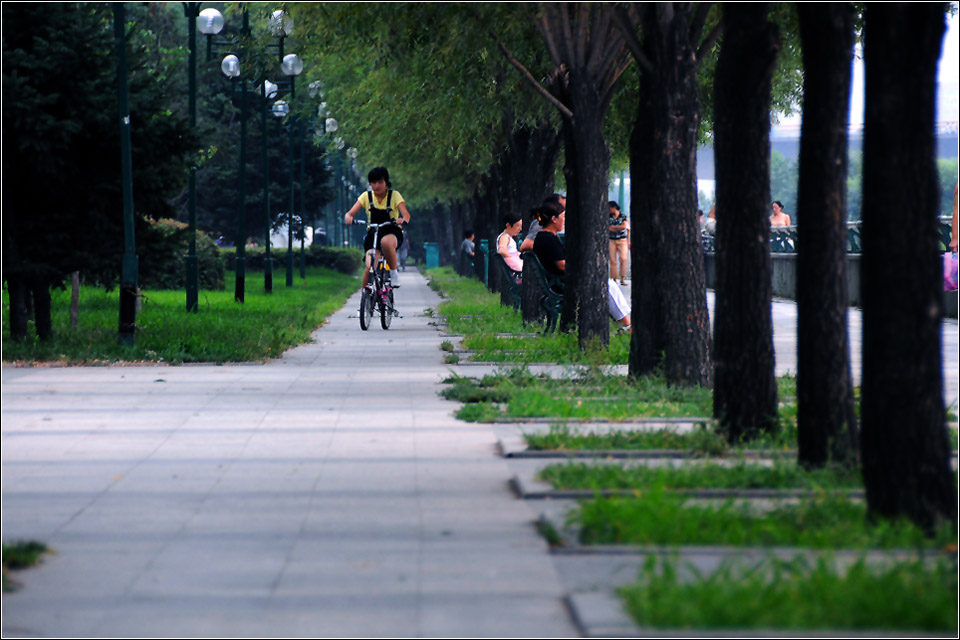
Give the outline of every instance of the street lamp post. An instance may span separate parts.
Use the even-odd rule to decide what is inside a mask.
[[[186,263],[186,312],[198,313],[199,272],[196,248],[197,220],[197,175],[196,156],[191,161],[189,172],[189,198],[188,202],[189,248]],[[196,31],[194,27],[200,14],[200,2],[183,2],[185,16],[187,20],[189,52],[188,81],[189,94],[188,105],[190,126],[195,132],[197,125],[196,101],[197,97],[196,60]]]
[[[132,158],[126,58],[126,44],[125,31],[126,27],[125,8],[122,2],[113,3],[114,28],[118,61],[118,109],[121,128],[121,165],[124,245],[119,302],[119,323],[118,340],[120,344],[132,347],[135,343],[136,319],[136,304],[138,284],[138,258],[135,247],[132,176]]]
[[[300,252],[300,272],[301,280],[305,280],[306,272],[305,241],[306,235],[305,231],[306,227],[304,222],[306,218],[305,199],[305,136],[302,121],[298,126],[300,153],[299,173],[300,193],[301,217],[301,232],[300,239],[301,243]],[[315,235],[316,222],[314,218],[312,225]]]
[[[264,98],[261,102],[261,125],[262,142],[261,146],[262,156],[263,189],[265,237],[264,276],[265,293],[270,294],[273,290],[273,263],[271,253],[271,234],[272,228],[270,206],[269,179],[269,165],[267,145],[268,134],[267,123],[267,103],[276,97],[278,92],[278,86],[266,79],[262,85]]]
[[[241,131],[240,152],[238,229],[236,247],[236,290],[235,297],[238,302],[243,302],[245,271],[245,242],[246,238],[245,217],[246,120],[247,110],[247,98],[246,81],[241,77],[240,60],[236,55],[231,54],[224,58],[221,67],[223,73],[240,84],[241,108]],[[267,26],[272,35],[278,38],[278,44],[272,45],[278,49],[281,69],[289,78],[290,96],[294,97],[294,77],[302,72],[303,63],[296,54],[284,55],[284,39],[293,33],[294,20],[284,10],[277,10],[269,17]],[[268,163],[266,151],[266,101],[277,95],[278,86],[265,79],[262,85],[263,99],[261,111],[261,123],[264,136],[263,143],[263,157],[266,248],[264,266],[265,293],[272,293],[272,258],[270,254],[270,234],[271,230],[269,202]],[[200,13],[199,23],[202,32],[207,36],[207,53],[208,61],[212,56],[212,36],[218,34],[223,27],[223,17],[216,9],[206,9]],[[244,6],[242,35],[246,37],[250,33],[248,11]],[[244,52],[243,37],[237,42],[216,43],[230,46],[239,45],[238,50],[242,57]]]
[[[290,147],[289,161],[290,179],[290,191],[288,221],[288,246],[286,266],[286,287],[292,287],[294,283],[293,269],[294,265],[293,244],[293,220],[296,211],[295,204],[295,151],[297,124],[297,119],[291,114],[292,119],[289,125]],[[290,54],[282,58],[281,69],[290,80],[290,98],[295,99],[295,79],[303,70],[303,61],[295,54]],[[302,232],[302,211],[301,213],[301,234]]]
[[[240,303],[244,303],[245,289],[245,256],[246,234],[246,149],[247,127],[247,99],[246,82],[241,76],[239,57],[232,54],[225,57],[221,65],[222,72],[232,81],[240,84],[240,98],[241,108],[240,123],[241,127],[240,136],[240,153],[238,175],[238,206],[237,233],[235,243],[236,250],[235,265],[235,300]],[[244,27],[248,27],[247,18],[248,14],[244,11]]]

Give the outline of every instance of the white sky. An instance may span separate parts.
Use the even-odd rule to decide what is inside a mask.
[[[939,83],[956,86],[960,80],[960,23],[960,19],[956,14],[947,18],[947,31],[944,37],[939,70]],[[854,63],[851,101],[850,126],[855,128],[863,124],[863,68],[862,51],[858,46]],[[798,128],[801,116],[797,113],[791,116],[780,118],[780,126],[787,128]],[[958,114],[954,103],[954,113],[937,113],[937,122],[957,122]]]

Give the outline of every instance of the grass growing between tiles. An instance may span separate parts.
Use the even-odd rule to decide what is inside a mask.
[[[444,381],[451,385],[442,392],[443,397],[467,404],[456,413],[461,420],[482,422],[499,420],[545,417],[581,420],[595,418],[617,421],[656,417],[704,417],[712,414],[712,395],[708,388],[671,386],[659,378],[647,377],[636,380],[622,376],[607,374],[595,367],[564,380],[535,375],[521,367],[476,379],[453,375]]]
[[[825,494],[792,502],[778,503],[761,515],[744,503],[730,499],[714,504],[696,503],[683,496],[660,489],[649,489],[629,498],[598,498],[581,502],[570,514],[570,523],[579,527],[581,544],[658,545],[716,545],[769,547],[790,546],[821,549],[942,549],[956,545],[957,537],[948,525],[938,530],[933,538],[927,537],[922,530],[906,520],[868,522],[865,504]]]
[[[692,578],[682,576],[675,559],[657,560],[650,556],[641,572],[637,583],[619,588],[618,592],[632,618],[642,627],[685,629],[727,629],[852,630],[957,631],[957,606],[958,589],[956,560],[942,558],[931,564],[917,560],[872,566],[862,557],[845,569],[839,568],[831,558],[820,558],[812,563],[801,557],[790,560],[769,559],[758,565],[727,563],[708,575],[702,575],[691,568]]]
[[[34,566],[39,563],[43,555],[50,551],[45,544],[35,541],[20,541],[2,545],[2,592],[15,591],[19,586],[11,576],[11,572],[25,569]]]
[[[490,293],[480,280],[458,276],[449,266],[426,271],[430,287],[446,298],[437,308],[438,314],[445,317],[450,332],[463,335],[461,348],[475,353],[471,359],[484,362],[543,363],[610,365],[627,364],[629,355],[629,335],[616,333],[617,324],[611,322],[610,341],[608,346],[595,345],[581,352],[575,332],[565,334],[557,332],[544,335],[540,326],[523,326],[521,315],[510,307],[501,305],[499,294]]]
[[[582,463],[552,464],[539,472],[537,477],[558,489],[619,489],[645,491],[652,489],[826,489],[851,489],[864,487],[859,472],[836,469],[805,470],[793,461],[776,461],[772,467],[742,460],[733,465],[723,465],[711,462],[678,466],[641,466],[597,465]]]
[[[530,450],[686,450],[702,457],[735,455],[742,449],[771,450],[785,451],[796,448],[797,434],[795,425],[788,424],[771,436],[766,435],[741,441],[736,447],[730,445],[725,436],[717,432],[707,423],[702,423],[692,430],[682,431],[669,427],[645,431],[612,429],[603,433],[592,433],[570,425],[562,424],[550,425],[548,433],[525,433],[524,437]]]
[[[626,421],[651,418],[699,418],[708,422],[713,411],[712,390],[705,388],[670,385],[661,376],[646,376],[636,379],[604,372],[600,367],[592,367],[563,379],[554,379],[541,375],[534,375],[527,368],[520,366],[477,379],[455,375],[448,377],[444,382],[451,385],[441,392],[444,398],[466,404],[455,413],[459,419],[472,422],[488,422],[546,417],[561,420],[591,420]],[[787,375],[777,379],[780,390],[780,422],[789,429],[796,421],[795,377]],[[771,447],[780,440],[775,437],[771,439]],[[552,437],[559,438],[559,432]]]

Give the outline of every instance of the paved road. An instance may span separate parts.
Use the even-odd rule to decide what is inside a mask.
[[[359,331],[356,296],[313,336],[317,340],[265,365],[2,369],[2,536],[5,541],[28,538],[46,541],[57,552],[40,567],[20,575],[25,589],[3,598],[3,636],[209,636],[213,637],[386,636],[424,637],[574,636],[557,571],[531,524],[535,513],[508,491],[509,465],[495,454],[495,429],[454,421],[452,404],[436,396],[447,371],[438,348],[442,339],[422,312],[440,302],[417,273],[408,271],[398,299],[405,315],[388,330]],[[774,303],[778,372],[795,369],[795,305]],[[947,397],[957,398],[957,324],[948,320],[944,329]],[[859,313],[851,313],[854,371],[859,372]]]
[[[4,541],[30,537],[45,541],[58,552],[37,569],[21,574],[25,589],[3,598],[3,636],[208,636],[212,637],[385,636],[576,636],[563,603],[561,582],[532,523],[535,514],[508,491],[509,467],[493,453],[496,439],[490,428],[454,421],[454,405],[436,396],[447,371],[438,348],[442,339],[422,312],[440,302],[418,274],[408,271],[397,299],[403,314],[388,331],[358,329],[358,295],[305,345],[266,365],[2,369],[2,508]]]

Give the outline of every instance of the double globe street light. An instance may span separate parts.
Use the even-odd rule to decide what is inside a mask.
[[[247,93],[246,80],[243,76],[241,62],[247,52],[246,39],[250,33],[248,9],[243,7],[241,37],[232,42],[216,42],[212,39],[224,29],[225,22],[221,13],[215,9],[209,8],[198,12],[196,22],[201,33],[207,36],[207,59],[211,60],[214,45],[229,47],[221,63],[221,70],[226,77],[239,84],[241,134],[238,179],[238,223],[235,270],[236,276],[235,298],[237,302],[244,302],[246,219],[246,182],[245,178],[247,123]],[[272,12],[267,21],[268,32],[278,39],[277,48],[282,73],[286,76],[291,99],[295,96],[295,78],[303,72],[303,61],[295,54],[284,55],[284,40],[293,33],[294,20],[283,9]],[[265,289],[268,293],[272,291],[272,259],[270,255],[270,218],[266,166],[266,154],[264,145],[264,167],[266,220]],[[280,86],[265,79],[259,92],[263,98],[262,120],[265,146],[266,142],[266,121],[265,114],[266,102],[279,94]],[[292,286],[291,279],[288,275],[288,286]],[[200,3],[184,3],[198,6]],[[293,203],[291,186],[291,208]]]

